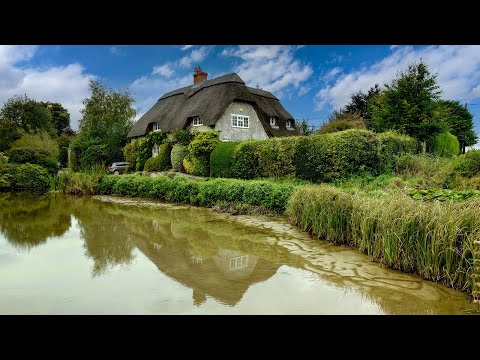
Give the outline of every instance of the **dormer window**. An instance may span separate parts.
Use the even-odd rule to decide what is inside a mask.
[[[194,117],[192,121],[192,125],[195,126],[201,126],[203,125],[203,121],[198,117]]]
[[[270,117],[270,125],[273,126],[277,126],[277,122],[275,117]]]
[[[291,120],[287,120],[286,124],[286,128],[288,129],[292,129],[293,128],[292,123],[292,121]]]
[[[153,123],[153,131],[161,131],[160,124],[158,123]]]

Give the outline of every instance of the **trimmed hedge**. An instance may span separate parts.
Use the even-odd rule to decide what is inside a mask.
[[[43,167],[48,171],[50,175],[55,176],[58,172],[59,168],[57,160],[49,155],[47,151],[40,151],[35,149],[25,148],[16,148],[8,151],[7,153],[9,157],[9,162],[12,163],[25,164],[23,163],[37,164]]]
[[[185,169],[183,165],[183,161],[187,154],[188,154],[187,145],[175,144],[172,149],[171,152],[171,163],[173,171],[180,172],[185,172]]]
[[[40,191],[45,191],[49,189],[51,179],[46,169],[39,165],[26,163],[28,164],[6,164],[0,166],[0,191],[18,190],[29,189]]]
[[[367,130],[352,129],[333,133],[320,135],[283,138],[275,138],[264,140],[249,140],[238,143],[220,143],[211,154],[211,177],[228,177],[244,179],[252,179],[260,177],[284,177],[289,176],[314,182],[328,182],[357,175],[368,173],[375,175],[394,169],[398,156],[417,153],[419,149],[417,141],[409,136],[397,134],[393,132],[382,133],[377,135]]]
[[[235,149],[241,142],[220,142],[215,148],[210,155],[210,177],[215,177],[230,178],[235,177],[234,168],[235,163],[233,158]]]
[[[378,144],[378,153],[380,164],[380,172],[388,171],[386,172],[393,171],[395,168],[399,157],[408,154],[414,154],[420,151],[420,146],[416,139],[406,135],[395,133],[397,132],[389,131],[383,133],[377,134]]]
[[[165,143],[160,146],[159,154],[158,155],[147,160],[143,169],[148,172],[153,171],[166,171],[171,170],[172,166],[170,158],[170,153],[172,149],[172,145]]]
[[[263,140],[248,140],[240,143],[236,148],[233,155],[233,173],[235,178],[246,179],[252,179],[260,176],[260,172],[257,153],[256,152],[256,146]]]
[[[377,140],[375,135],[372,131],[352,129],[329,134],[306,137],[299,137],[298,141],[296,154],[294,160],[294,164],[296,171],[296,177],[302,179],[314,182],[328,182],[364,173],[379,174],[379,160],[377,150]]]
[[[440,133],[435,136],[430,144],[429,144],[431,149],[431,153],[435,155],[449,157],[457,155],[460,153],[460,145],[457,137],[449,132],[443,132],[445,133]]]
[[[459,163],[456,169],[461,175],[470,178],[476,175],[480,174],[480,150],[471,150],[463,154],[459,158]]]
[[[289,138],[274,138],[258,142],[255,147],[255,151],[259,167],[258,172],[261,177],[281,177],[290,175],[295,176],[296,170],[294,162],[297,148],[298,138],[294,137]]]
[[[113,194],[125,196],[139,196],[174,202],[205,206],[209,207],[226,202],[233,204],[243,204],[260,207],[274,213],[280,214],[284,213],[289,198],[294,190],[294,186],[290,184],[280,184],[267,181],[248,181],[233,179],[219,179],[197,180],[179,176],[172,178],[161,176],[156,178],[131,175],[117,176],[109,175],[102,178],[97,188],[100,194],[108,195]]]

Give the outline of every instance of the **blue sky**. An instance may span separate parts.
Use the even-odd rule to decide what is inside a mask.
[[[73,128],[77,131],[82,100],[89,96],[88,83],[89,78],[101,79],[114,89],[129,89],[136,100],[135,105],[139,112],[138,118],[150,108],[161,95],[176,88],[193,83],[193,68],[199,64],[208,74],[209,79],[231,72],[236,72],[250,86],[257,86],[273,92],[279,98],[286,109],[297,119],[307,118],[311,124],[318,125],[324,122],[333,109],[343,106],[353,92],[360,90],[365,91],[376,83],[382,84],[391,80],[399,70],[403,70],[411,63],[423,59],[429,64],[431,71],[438,73],[438,81],[443,91],[442,97],[469,103],[469,110],[474,114],[475,130],[480,134],[480,45],[409,46],[405,45],[309,45],[305,46],[285,45],[215,45],[162,45],[158,46],[148,45],[74,45],[30,46],[0,45],[0,105],[15,94],[25,94],[37,100],[59,102],[70,110]]]

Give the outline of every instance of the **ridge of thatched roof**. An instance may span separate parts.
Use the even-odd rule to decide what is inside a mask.
[[[297,130],[286,130],[286,123],[287,119],[294,120],[293,116],[285,110],[276,97],[268,91],[247,87],[242,79],[236,73],[231,73],[196,84],[174,90],[161,96],[154,106],[150,109],[137,121],[129,132],[128,137],[136,137],[145,135],[150,129],[149,125],[155,122],[160,123],[161,131],[166,132],[185,127],[192,117],[199,116],[203,121],[204,125],[215,125],[228,106],[234,101],[243,101],[252,104],[269,136],[289,136],[298,134]],[[278,118],[278,128],[272,128],[269,124],[269,119],[272,115]]]

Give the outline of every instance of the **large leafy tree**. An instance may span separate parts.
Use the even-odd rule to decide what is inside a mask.
[[[465,146],[471,146],[477,143],[477,136],[474,131],[473,116],[469,111],[466,106],[462,105],[457,101],[447,100],[437,100],[437,110],[450,128],[450,132],[457,137],[459,142],[462,153],[465,153]]]
[[[439,98],[441,92],[436,81],[437,74],[431,74],[426,63],[422,61],[421,62],[409,65],[407,71],[399,73],[395,79],[389,84],[385,84],[385,91],[371,100],[369,108],[372,118],[371,126],[377,131],[382,131],[392,129],[402,131],[411,136],[421,141],[425,141],[438,133],[447,129],[446,125],[439,116],[435,116],[436,102]]]
[[[42,102],[42,105],[49,109],[52,115],[52,121],[57,132],[57,135],[60,136],[63,130],[70,127],[70,115],[67,109],[63,107],[60,103],[46,102]]]
[[[378,84],[373,85],[366,93],[359,91],[351,95],[349,103],[342,109],[341,109],[340,113],[345,114],[358,114],[363,118],[367,125],[369,124],[371,117],[368,106],[369,101],[374,98],[381,94],[381,90]]]
[[[0,117],[1,121],[19,130],[22,130],[26,132],[34,132],[43,130],[53,137],[56,137],[56,130],[52,121],[52,113],[41,103],[29,98],[25,95],[16,95],[8,100],[0,111]]]
[[[109,88],[102,82],[95,80],[91,80],[89,86],[90,86],[91,96],[83,101],[84,109],[81,110],[83,117],[80,121],[80,130],[78,135],[72,142],[71,148],[75,158],[74,168],[85,168],[98,163],[109,163],[123,160],[123,148],[127,141],[127,135],[133,124],[133,119],[137,111],[132,107],[134,100],[128,91],[115,91]]]

